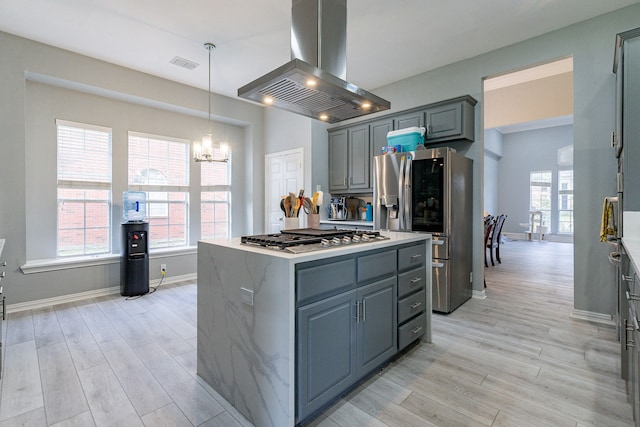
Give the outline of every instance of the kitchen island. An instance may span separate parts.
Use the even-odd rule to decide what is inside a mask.
[[[256,426],[292,426],[312,415],[418,338],[430,343],[431,337],[431,236],[427,234],[383,232],[386,239],[295,254],[241,244],[240,238],[198,242],[198,309],[197,373]],[[352,352],[346,364],[341,356],[345,352]],[[338,326],[330,331],[322,330],[322,325]],[[321,313],[337,313],[331,319]],[[331,381],[332,376],[341,375],[338,381]],[[334,344],[336,349],[325,349]],[[417,284],[415,291],[409,289]]]

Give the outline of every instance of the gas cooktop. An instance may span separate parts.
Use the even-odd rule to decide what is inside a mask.
[[[293,253],[301,253],[355,244],[358,244],[381,240],[386,240],[390,238],[381,235],[379,231],[338,229],[330,230],[322,230],[307,228],[303,229],[284,230],[279,233],[248,236],[241,237],[241,243],[251,245],[260,246],[270,249],[287,251]]]

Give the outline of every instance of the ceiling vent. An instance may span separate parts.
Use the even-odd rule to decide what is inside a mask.
[[[192,70],[199,66],[199,64],[195,62],[189,60],[178,56],[175,56],[170,62],[169,60],[170,63],[189,70]]]
[[[312,118],[332,123],[390,109],[390,102],[364,90],[346,81],[346,0],[292,0],[291,61],[238,89],[238,96],[264,104],[270,105]]]

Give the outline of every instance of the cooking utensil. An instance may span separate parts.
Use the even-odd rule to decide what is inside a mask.
[[[315,213],[315,212],[313,209],[313,204],[312,200],[308,197],[304,197],[303,202],[303,207],[306,214]]]
[[[316,205],[316,213],[319,213],[320,207],[322,205],[323,201],[323,192],[321,191],[317,191],[318,195]]]
[[[285,217],[290,217],[291,209],[291,204],[290,197],[285,197],[283,200],[284,207]]]
[[[281,198],[280,207],[281,209],[285,214],[286,217],[286,211],[284,203],[284,198],[285,197]]]
[[[300,203],[300,199],[298,198],[295,199],[295,204],[293,212],[293,217],[297,217],[298,215],[301,204]]]

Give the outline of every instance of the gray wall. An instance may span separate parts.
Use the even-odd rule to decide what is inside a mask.
[[[557,154],[557,149],[573,144],[573,126],[566,125],[528,131],[509,133],[503,135],[503,155],[499,163],[498,204],[500,213],[508,214],[508,218],[504,225],[504,232],[522,233],[525,229],[518,223],[529,223],[529,184],[531,171],[552,171],[552,224],[551,233],[557,233],[557,213],[558,201],[554,196],[557,192],[557,175],[559,168],[557,164],[558,159]]]
[[[58,269],[42,273],[23,274],[20,268],[28,261],[52,257],[55,252],[55,191],[51,186],[55,181],[55,118],[108,126],[114,129],[114,215],[120,215],[120,202],[117,196],[126,188],[126,130],[197,139],[207,130],[207,92],[0,32],[0,51],[3,55],[0,67],[0,127],[2,134],[0,147],[0,237],[7,239],[2,258],[7,261],[7,276],[2,282],[8,304],[12,304],[75,293],[98,290],[119,285],[119,265],[117,257],[82,268]],[[255,191],[263,186],[264,167],[263,108],[248,103],[214,94],[212,101],[212,113],[218,124],[214,126],[214,134],[231,139],[234,152],[233,201],[249,201],[234,204],[234,235],[263,229],[263,191]],[[159,262],[167,263],[168,276],[196,273],[196,255],[192,254],[152,255],[150,270],[152,279],[159,277]],[[114,230],[113,252],[118,253],[119,243],[118,230]],[[193,180],[198,179],[197,168],[192,162]],[[189,220],[199,223],[197,209]],[[193,246],[197,236],[191,235]]]
[[[614,272],[607,260],[608,248],[599,243],[598,232],[603,198],[614,191],[615,162],[607,142],[609,133],[614,127],[614,77],[612,73],[613,49],[616,33],[637,27],[640,20],[640,5],[634,5],[620,10],[482,55],[437,69],[373,90],[378,95],[390,100],[393,110],[397,111],[466,94],[479,100],[476,110],[476,141],[472,144],[453,146],[474,160],[474,240],[474,271],[483,272],[482,220],[484,193],[484,148],[482,114],[483,104],[482,79],[557,59],[574,56],[574,166],[575,194],[574,308],[588,312],[610,314],[615,312],[615,293],[611,285]],[[483,292],[482,274],[474,274],[473,290]]]
[[[485,154],[484,159],[484,211],[491,215],[496,216],[502,213],[499,208],[498,199],[498,188],[500,176],[499,173],[499,162],[502,156],[502,134],[495,129],[486,129],[484,132]]]

